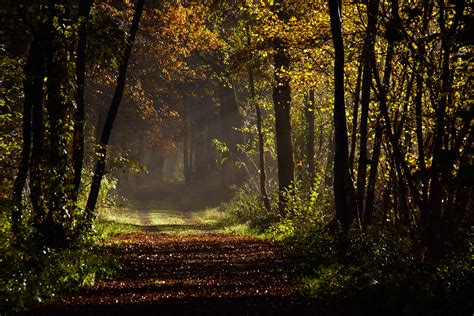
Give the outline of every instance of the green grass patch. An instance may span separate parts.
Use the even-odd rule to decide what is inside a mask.
[[[238,218],[233,215],[229,212],[218,207],[216,208],[210,208],[198,211],[193,212],[192,215],[193,220],[212,229],[213,232],[218,233],[229,234],[239,236],[250,236],[258,238],[267,238],[270,236],[255,229],[251,228],[248,222],[243,222],[238,220]]]
[[[270,238],[271,235],[251,227],[248,222],[240,220],[230,212],[225,209],[225,206],[192,211],[165,209],[161,209],[159,205],[152,204],[145,207],[145,206],[131,204],[102,210],[97,217],[95,224],[96,229],[99,235],[104,238],[111,235],[136,231],[143,231],[164,233],[193,235],[210,233],[221,234],[227,234],[239,236],[252,236],[258,238]]]
[[[156,226],[171,226],[186,225],[186,215],[176,211],[172,210],[166,210],[152,209],[148,210],[147,214],[149,225]]]
[[[117,207],[102,209],[98,212],[98,214],[94,223],[94,227],[97,234],[100,238],[107,238],[107,237],[122,233],[126,233],[140,230],[140,220],[136,211],[133,207],[127,206],[120,206],[122,207]]]

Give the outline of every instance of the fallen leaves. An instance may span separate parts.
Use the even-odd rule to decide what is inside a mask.
[[[189,300],[201,300],[221,298],[226,299],[245,299],[250,297],[283,298],[291,296],[294,284],[287,274],[291,267],[278,244],[247,237],[239,237],[220,234],[176,235],[146,232],[134,232],[113,237],[106,242],[122,264],[121,272],[115,279],[98,281],[92,288],[85,289],[80,293],[74,294],[46,304],[51,308],[55,306],[75,306],[164,303],[171,302],[185,303]]]

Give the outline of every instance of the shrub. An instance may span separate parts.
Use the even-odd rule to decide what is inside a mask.
[[[31,305],[56,296],[61,293],[73,291],[81,286],[91,285],[97,277],[108,277],[118,268],[116,261],[99,244],[97,239],[91,235],[77,242],[74,247],[64,250],[56,250],[46,247],[39,241],[33,228],[23,230],[20,238],[13,236],[11,232],[11,224],[4,211],[0,220],[0,272],[0,313],[21,311]]]
[[[234,216],[235,216],[237,220],[243,223],[247,223],[249,227],[261,232],[267,229],[272,224],[278,221],[279,217],[275,207],[270,211],[268,211],[264,208],[259,191],[252,188],[250,184],[246,183],[236,191],[232,200],[228,203],[222,206],[224,208]]]

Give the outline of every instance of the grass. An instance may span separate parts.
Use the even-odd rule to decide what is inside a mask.
[[[97,217],[94,223],[94,226],[100,238],[106,238],[109,236],[118,234],[123,233],[131,232],[139,230],[140,221],[137,213],[134,209],[130,207],[122,206],[123,207],[101,209],[98,213]]]
[[[96,220],[95,225],[96,229],[101,237],[105,238],[112,235],[136,231],[144,231],[174,234],[182,234],[191,235],[211,233],[220,234],[226,234],[240,236],[251,236],[259,238],[267,238],[269,237],[252,229],[245,223],[241,223],[230,213],[218,208],[208,208],[200,210],[191,211],[187,211],[167,209],[162,209],[160,205],[151,204],[145,207],[138,205],[130,204],[102,210],[101,210]]]
[[[242,223],[237,220],[237,218],[228,212],[226,212],[218,207],[216,208],[210,208],[193,212],[192,215],[194,220],[212,228],[214,232],[239,236],[250,236],[258,238],[263,238],[265,239],[269,237],[264,234],[260,233],[253,229],[249,227],[248,223]]]

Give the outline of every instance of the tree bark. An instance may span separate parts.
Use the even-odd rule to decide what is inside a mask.
[[[423,105],[422,103],[423,93],[423,78],[425,47],[424,39],[421,39],[419,45],[418,66],[416,72],[415,113],[416,131],[418,155],[418,162],[420,171],[420,179],[422,190],[421,222],[423,227],[425,227],[429,216],[426,204],[428,200],[428,182],[425,153],[423,134],[423,113],[422,109]],[[428,21],[426,16],[428,12],[424,12],[423,33],[425,35]]]
[[[291,97],[290,78],[284,73],[290,69],[290,60],[286,45],[283,39],[279,38],[275,38],[273,45],[274,49],[274,73],[275,83],[272,94],[275,113],[275,127],[279,190],[279,211],[281,216],[285,216],[287,202],[285,197],[285,193],[288,189],[294,180],[294,171],[293,148],[291,128],[291,120],[290,109]],[[284,23],[288,22],[289,18],[283,4],[279,3],[273,7],[279,19]]]
[[[308,170],[308,176],[311,189],[315,188],[314,187],[315,175],[315,147],[314,149],[315,141],[315,131],[314,118],[315,104],[314,91],[312,88],[309,93],[309,97],[306,103],[305,111],[305,115],[307,126],[307,134],[306,151]]]
[[[324,187],[334,186],[333,185],[334,175],[332,170],[330,169],[333,167],[335,152],[335,136],[332,128],[328,147],[326,165],[324,171]]]
[[[360,94],[362,77],[363,63],[363,56],[361,53],[358,69],[358,73],[356,81],[355,94],[354,98],[353,113],[352,129],[351,140],[351,144],[349,158],[349,167],[352,174],[354,170],[355,153],[356,149],[357,133],[358,121]]]
[[[28,56],[24,70],[25,74],[25,78],[23,82],[24,96],[22,126],[23,141],[21,159],[18,172],[14,183],[12,197],[12,228],[14,232],[18,231],[22,214],[22,195],[28,174],[32,139],[32,115],[33,103],[43,101],[43,70],[44,60],[40,57],[42,56],[40,43],[38,38],[38,34],[34,33],[31,45],[30,46]]]
[[[78,41],[76,63],[76,82],[77,86],[75,96],[76,106],[76,110],[74,114],[73,150],[73,166],[74,170],[73,191],[72,196],[73,202],[76,202],[80,186],[82,173],[84,150],[84,134],[85,112],[85,102],[84,95],[85,83],[86,61],[87,27],[91,8],[93,4],[94,0],[79,0],[78,15],[78,21],[79,25],[78,32]]]
[[[383,119],[385,127],[385,131],[393,150],[394,158],[399,163],[406,181],[415,201],[416,205],[419,207],[421,202],[418,190],[416,188],[413,176],[406,162],[405,157],[400,148],[398,141],[393,132],[392,123],[389,116],[388,109],[386,102],[386,93],[385,88],[380,80],[378,72],[376,70],[373,73],[376,84],[377,89],[376,93],[379,101],[379,105],[381,116]],[[373,69],[374,70],[376,69],[375,64],[375,59],[372,59]]]
[[[450,67],[451,55],[453,48],[453,38],[457,28],[464,14],[465,2],[461,0],[456,2],[454,21],[450,23],[446,21],[447,15],[446,5],[444,0],[439,0],[439,16],[438,20],[441,36],[441,87],[436,105],[434,105],[435,111],[435,126],[433,146],[432,164],[430,170],[429,211],[429,227],[427,227],[428,239],[428,244],[431,254],[435,256],[439,255],[441,239],[441,234],[440,227],[442,218],[443,202],[446,196],[446,192],[443,188],[443,177],[447,176],[451,172],[454,161],[449,162],[445,161],[448,153],[447,142],[447,137],[445,129],[446,125],[446,110],[451,105],[448,97],[451,92],[452,86],[452,71]]]
[[[133,18],[129,34],[125,48],[123,59],[120,65],[116,88],[106,120],[102,132],[99,146],[96,153],[97,161],[90,192],[87,203],[86,210],[87,216],[90,221],[92,220],[99,192],[102,179],[105,173],[107,151],[107,147],[110,137],[115,119],[118,112],[125,88],[126,76],[127,69],[133,46],[138,28],[144,5],[145,0],[138,0],[136,4]]]
[[[188,124],[189,124],[187,116],[187,109],[185,106],[184,110],[183,125],[183,136],[182,134],[183,140],[183,162],[184,176],[185,182],[186,184],[190,184],[191,180],[191,172],[189,155],[189,151],[188,147],[189,143],[189,138],[188,134],[189,134],[188,130],[189,128]]]
[[[335,52],[334,67],[334,114],[335,136],[334,180],[334,193],[336,213],[336,219],[340,222],[343,227],[348,227],[357,216],[354,187],[349,173],[348,156],[348,140],[345,109],[344,90],[344,48],[342,35],[341,6],[340,1],[328,0],[331,25],[331,30]]]
[[[363,51],[363,63],[362,88],[361,110],[360,131],[359,157],[358,161],[357,178],[357,206],[359,218],[362,219],[364,211],[365,189],[366,183],[368,156],[367,144],[368,130],[368,124],[370,100],[372,81],[371,56],[374,55],[374,48],[377,24],[378,6],[378,0],[368,0],[367,5],[367,14],[368,18],[366,36]]]
[[[44,141],[44,126],[43,107],[44,91],[43,91],[45,72],[45,59],[44,48],[40,44],[39,48],[35,55],[36,60],[34,64],[39,68],[36,71],[35,87],[33,90],[35,91],[32,102],[32,145],[30,163],[30,197],[34,213],[34,222],[39,223],[45,214],[42,180],[44,178],[44,174],[42,166],[42,162]],[[46,31],[44,24],[40,29],[38,36],[40,37],[40,42],[43,43]]]
[[[253,102],[255,106],[256,114],[256,119],[258,139],[258,146],[259,168],[260,188],[262,199],[265,208],[269,213],[271,210],[271,206],[269,198],[267,193],[266,186],[266,176],[264,150],[264,135],[262,129],[262,116],[260,107],[256,99],[256,95],[254,79],[253,72],[250,65],[248,68],[248,75],[250,92],[251,102]],[[251,39],[250,30],[248,24],[246,25],[247,39],[247,46],[249,50],[251,47]]]
[[[369,178],[367,188],[364,218],[364,223],[368,225],[372,223],[376,182],[382,142],[383,130],[381,123],[381,118],[379,115],[377,118],[375,130],[375,143],[374,143],[369,174]],[[388,39],[388,45],[385,60],[383,82],[386,91],[389,89],[392,70],[392,62],[394,54],[394,47],[395,43],[392,39]],[[399,20],[398,7],[398,0],[392,0],[391,13],[392,20]]]
[[[52,214],[66,215],[64,207],[68,200],[68,193],[69,189],[67,183],[68,164],[67,143],[67,129],[68,111],[70,104],[65,96],[68,92],[64,82],[67,78],[66,59],[68,48],[63,40],[63,36],[57,28],[55,24],[64,22],[62,18],[63,14],[58,11],[57,5],[64,4],[62,0],[49,1],[48,14],[45,57],[46,55],[47,95],[47,114],[49,126],[48,131],[49,140],[48,175],[49,179],[47,200],[46,200],[49,213],[47,217],[52,218]],[[62,236],[53,236],[51,242],[61,244],[63,243]],[[54,228],[45,226],[46,230]],[[54,220],[50,220],[50,224],[53,225]],[[59,19],[59,22],[54,20]]]

